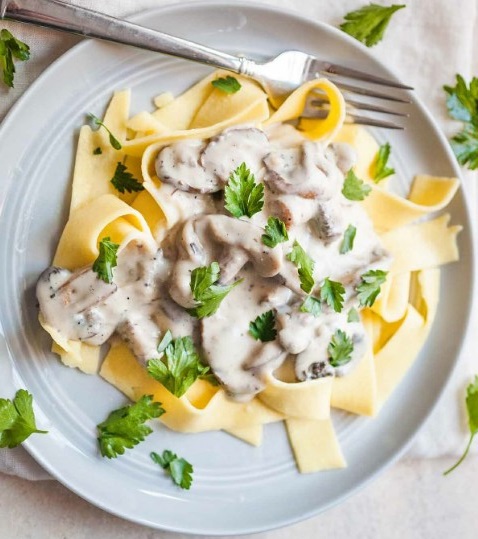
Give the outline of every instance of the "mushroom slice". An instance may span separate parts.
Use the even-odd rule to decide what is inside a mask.
[[[158,178],[163,182],[171,185],[183,191],[199,193],[212,193],[222,189],[223,184],[215,174],[208,173],[199,163],[200,155],[205,146],[205,142],[200,140],[190,139],[186,139],[172,144],[163,148],[156,159],[155,167]]]
[[[248,169],[253,173],[257,173],[262,167],[262,161],[264,157],[269,151],[269,141],[266,134],[262,131],[256,128],[248,127],[238,128],[228,129],[216,137],[211,140],[201,153],[200,162],[208,176],[215,177],[218,182],[225,184],[233,171],[244,162]]]

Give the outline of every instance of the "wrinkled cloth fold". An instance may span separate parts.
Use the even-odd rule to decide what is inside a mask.
[[[412,86],[448,137],[458,130],[459,124],[450,120],[445,107],[443,84],[454,84],[455,74],[460,72],[468,81],[474,73],[478,75],[478,56],[473,55],[478,38],[478,6],[475,0],[458,0],[452,4],[447,0],[420,1],[411,0],[393,18],[383,41],[370,50],[373,55],[387,65],[404,81]],[[406,455],[407,458],[427,458],[459,455],[465,446],[467,437],[467,422],[464,402],[465,390],[474,373],[478,373],[478,366],[475,352],[478,348],[478,331],[470,331],[462,351],[459,363],[437,407]],[[10,90],[0,84],[0,122],[23,93],[54,60],[82,39],[72,35],[2,20],[0,27],[10,29],[19,39],[30,44],[32,53],[30,61],[16,64],[15,88]],[[295,11],[308,18],[338,26],[345,14],[366,4],[363,0],[300,0],[262,0],[262,3]],[[24,448],[0,450],[0,471],[33,480],[52,478],[28,454]],[[137,12],[173,2],[169,0],[75,0],[75,4],[94,9],[119,17],[125,17]],[[464,189],[470,204],[472,222],[477,222],[477,173],[464,171]],[[478,327],[478,316],[474,312],[471,327]],[[390,5],[389,1],[374,0],[378,3]]]

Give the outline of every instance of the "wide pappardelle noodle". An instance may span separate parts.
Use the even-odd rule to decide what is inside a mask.
[[[53,336],[53,349],[65,364],[101,376],[135,401],[147,394],[164,405],[161,421],[173,430],[190,433],[221,429],[256,446],[261,443],[264,424],[284,420],[300,472],[309,472],[346,466],[332,423],[331,407],[359,415],[374,416],[403,377],[426,340],[438,306],[440,266],[458,259],[456,237],[461,227],[448,225],[449,215],[430,216],[447,206],[459,186],[455,178],[416,176],[407,199],[388,191],[387,180],[376,184],[372,177],[378,146],[369,133],[356,125],[345,125],[344,99],[333,84],[323,79],[311,81],[294,92],[278,110],[271,110],[264,92],[255,82],[237,76],[242,89],[228,95],[210,83],[225,74],[216,71],[176,98],[164,93],[154,100],[158,109],[129,117],[130,91],[116,92],[102,121],[123,145],[121,151],[110,147],[106,130],[81,129],[74,173],[70,214],[51,267],[41,275],[38,286],[41,325]],[[119,246],[111,283],[99,278],[98,267],[91,268],[106,240]],[[177,358],[195,365],[192,385],[185,368],[179,385],[150,375],[152,361],[161,372]],[[326,120],[299,119],[311,91],[327,95],[331,110]],[[99,347],[106,342],[111,345],[104,360]]]

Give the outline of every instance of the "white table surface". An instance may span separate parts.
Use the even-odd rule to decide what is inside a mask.
[[[478,457],[473,456],[456,472],[445,478],[441,473],[452,463],[452,459],[405,460],[394,465],[371,484],[341,505],[309,521],[284,529],[253,536],[262,539],[336,539],[395,539],[439,539],[443,538],[460,539],[476,538],[478,534],[478,514],[476,497],[473,493],[478,479]],[[145,539],[178,539],[183,536],[153,530],[127,522],[106,513],[79,498],[55,481],[34,482],[0,474],[0,539],[84,539],[120,539],[124,538]],[[57,56],[77,42],[78,38],[61,34],[50,34],[48,49],[44,49],[29,63],[30,77],[41,72],[50,63],[52,48]],[[21,73],[26,67],[19,64],[15,90],[9,92],[0,84],[0,120],[13,102],[25,89]],[[435,6],[435,2],[443,7],[448,3],[441,0],[408,0],[407,5],[419,15],[421,10]],[[342,13],[366,3],[355,0],[343,0],[337,10]],[[122,5],[122,0],[102,0],[106,11]],[[469,0],[457,0],[450,8],[450,17],[457,13],[454,7],[465,8]],[[473,36],[478,36],[478,20],[475,9],[469,16],[475,19]],[[478,55],[470,60],[476,72],[478,68]],[[438,86],[432,99],[443,99]],[[16,33],[21,40],[29,32],[23,29]],[[458,57],[453,59],[455,70],[460,71]],[[294,2],[278,0],[277,4],[290,6]],[[317,0],[317,14],[323,0]],[[128,8],[135,3],[128,0]],[[423,24],[434,23],[421,20]],[[138,0],[138,4],[146,3]]]

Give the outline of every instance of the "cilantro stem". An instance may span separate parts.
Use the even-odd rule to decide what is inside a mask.
[[[465,450],[464,452],[458,461],[450,468],[444,472],[443,473],[444,477],[456,469],[464,460],[467,456],[476,433],[471,434],[471,435]]]

